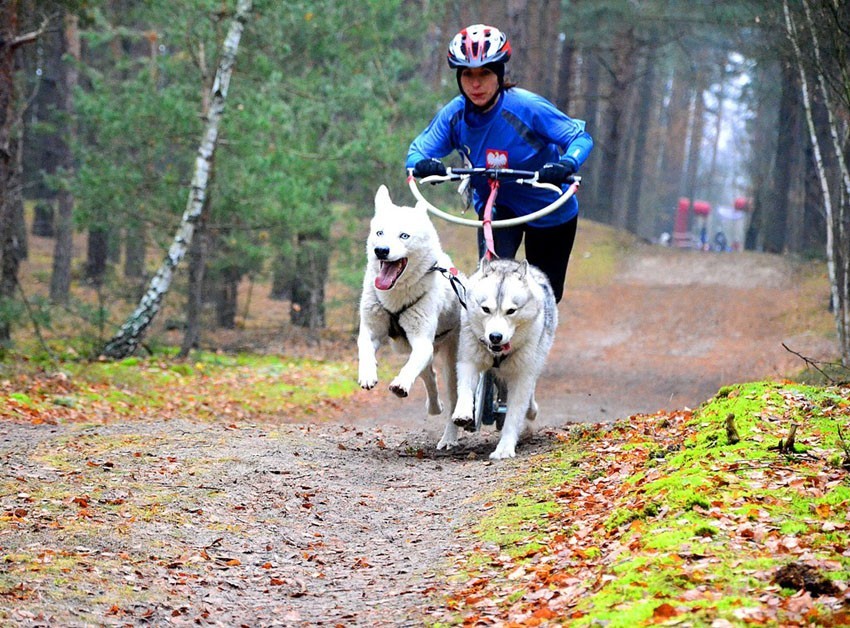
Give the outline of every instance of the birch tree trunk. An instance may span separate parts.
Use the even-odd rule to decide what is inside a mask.
[[[166,257],[150,283],[138,306],[118,332],[106,345],[102,352],[105,357],[119,359],[130,355],[135,351],[160,308],[162,302],[170,287],[175,269],[186,253],[191,243],[195,227],[201,216],[206,196],[208,179],[212,166],[220,122],[222,118],[230,80],[241,35],[252,7],[252,0],[238,0],[236,12],[223,45],[222,56],[212,88],[206,130],[196,158],[195,168],[186,208],[181,223]]]
[[[814,122],[807,70],[801,47],[801,34],[788,6],[788,0],[782,0],[787,35],[792,45],[798,71],[800,75],[803,104],[817,171],[823,197],[824,211],[826,216],[827,240],[826,248],[828,272],[842,363],[845,367],[850,365],[850,316],[848,299],[847,258],[846,248],[848,244],[844,223],[847,219],[850,190],[850,179],[847,175],[847,167],[838,137],[837,129],[830,105],[830,98],[825,86],[819,57],[816,72],[825,106],[829,114],[829,126],[841,174],[842,185],[836,212],[821,149],[819,137]],[[817,36],[812,22],[807,0],[803,1],[815,55],[819,56]]]
[[[803,6],[816,60],[816,78],[828,119],[828,131],[840,177],[840,185],[833,219],[834,239],[835,291],[837,298],[833,303],[842,355],[843,366],[850,366],[850,170],[847,163],[845,146],[842,146],[842,136],[846,137],[846,127],[844,132],[839,131],[839,124],[834,113],[836,109],[824,76],[825,66],[820,53],[820,43],[810,6],[809,0],[803,0]],[[847,72],[846,59],[839,53],[838,63],[841,67],[842,88],[850,95],[850,77]],[[835,26],[840,27],[839,22],[842,18],[836,2],[828,13],[835,21]],[[840,35],[834,40],[841,41],[846,47],[846,28],[840,28]],[[830,20],[818,20],[818,27],[830,29]],[[848,110],[843,115],[846,121]],[[839,52],[846,52],[845,48]]]

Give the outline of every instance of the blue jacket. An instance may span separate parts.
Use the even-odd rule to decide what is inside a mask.
[[[440,110],[428,126],[410,145],[405,168],[411,168],[422,159],[445,157],[454,150],[463,155],[472,167],[499,167],[535,171],[539,170],[544,164],[570,158],[579,166],[585,161],[593,146],[593,140],[585,130],[585,121],[571,119],[543,97],[523,89],[514,87],[506,90],[491,111],[481,114],[468,105],[463,95],[459,95]],[[496,202],[497,207],[505,207],[515,215],[528,215],[557,199],[556,193],[502,180]],[[575,196],[556,211],[529,224],[535,227],[546,227],[565,223],[578,215],[578,203]],[[489,192],[487,180],[482,177],[472,177],[473,199],[477,212],[481,215]]]

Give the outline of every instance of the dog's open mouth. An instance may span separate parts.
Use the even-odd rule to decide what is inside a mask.
[[[511,345],[509,341],[505,343],[500,345],[496,345],[490,344],[488,345],[491,352],[496,354],[509,352],[511,349]]]
[[[375,287],[380,290],[388,290],[392,288],[404,271],[407,265],[407,258],[402,258],[393,262],[382,260],[380,262],[380,268],[378,276],[375,279]]]

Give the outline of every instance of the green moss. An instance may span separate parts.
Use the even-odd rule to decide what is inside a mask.
[[[796,423],[798,448],[843,453],[837,434],[836,408],[847,408],[847,402],[834,392],[772,382],[758,382],[725,387],[695,412],[686,423],[682,448],[656,441],[652,428],[639,435],[623,432],[630,442],[619,442],[613,455],[648,462],[628,478],[623,502],[613,502],[604,529],[582,539],[586,546],[579,553],[588,564],[598,564],[597,578],[610,573],[614,578],[597,580],[593,592],[580,600],[570,626],[632,626],[658,623],[653,612],[664,602],[681,608],[682,595],[699,584],[717,595],[687,598],[689,624],[707,627],[720,618],[735,624],[739,618],[735,611],[759,603],[748,598],[751,590],[763,586],[763,577],[782,562],[782,557],[730,542],[741,522],[772,522],[778,535],[788,536],[805,535],[815,556],[841,562],[843,570],[829,575],[843,580],[850,571],[850,558],[836,556],[835,549],[847,547],[850,532],[843,529],[846,506],[850,501],[850,485],[838,484],[825,489],[816,459],[783,455],[770,448]],[[524,500],[512,494],[494,498],[500,504],[490,515],[491,524],[481,533],[503,546],[528,541],[528,533],[514,538],[504,533],[504,529],[521,530],[540,518],[540,512],[530,504],[546,504],[542,509],[556,519],[559,511],[570,507],[562,501],[546,498],[560,493],[575,478],[585,482],[607,475],[605,457],[595,466],[582,465],[582,452],[602,439],[617,440],[622,429],[616,425],[608,427],[578,428],[562,440],[563,448],[540,459],[517,484]],[[605,560],[606,538],[613,536],[630,551],[620,553],[613,565]],[[726,419],[731,413],[742,441],[730,446],[726,436]],[[794,482],[783,481],[783,469],[793,467]],[[536,530],[535,540],[546,541],[551,531]],[[840,524],[825,533],[822,529],[828,523]]]
[[[521,556],[533,553],[543,547],[542,543],[532,539],[536,522],[544,522],[546,516],[555,510],[555,504],[551,502],[536,501],[527,497],[519,497],[506,504],[505,508],[500,508],[495,514],[485,517],[478,527],[480,537],[485,541],[496,544],[500,547],[502,552],[510,556]]]

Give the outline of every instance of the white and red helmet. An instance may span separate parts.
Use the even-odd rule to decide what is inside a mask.
[[[497,28],[477,23],[462,30],[451,41],[448,50],[448,63],[451,68],[476,68],[495,63],[506,63],[511,57],[511,46],[505,34]]]

